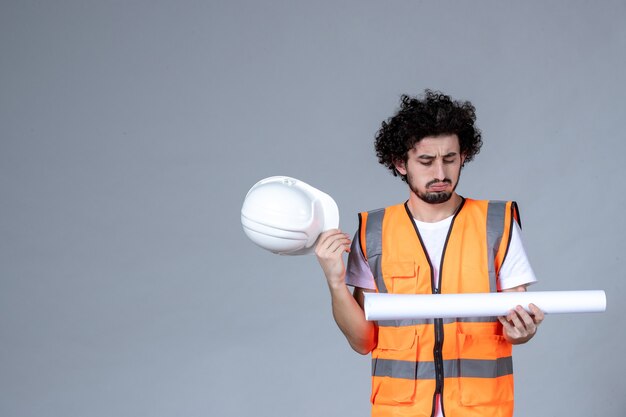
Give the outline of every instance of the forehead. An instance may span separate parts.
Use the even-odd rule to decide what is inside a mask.
[[[410,153],[420,155],[420,154],[437,155],[443,155],[451,153],[460,153],[460,146],[458,137],[455,133],[451,135],[429,136],[422,139],[415,144],[413,148],[409,150]]]

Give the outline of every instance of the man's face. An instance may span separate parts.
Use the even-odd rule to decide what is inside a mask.
[[[459,141],[457,135],[428,136],[416,143],[414,147],[408,151],[408,161],[397,161],[395,165],[399,173],[406,175],[409,188],[422,200],[431,204],[440,204],[449,200],[458,184],[461,168],[464,158],[460,153]]]

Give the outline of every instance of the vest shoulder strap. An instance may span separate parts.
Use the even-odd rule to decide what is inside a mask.
[[[489,246],[493,251],[493,261],[496,273],[498,273],[501,266],[504,262],[510,246],[513,230],[513,222],[516,222],[521,230],[521,222],[518,205],[515,201],[503,201],[493,200],[489,202],[487,223],[488,237],[490,241]]]
[[[370,260],[371,257],[379,256],[382,252],[382,226],[385,213],[385,208],[359,213],[359,238],[361,250],[366,260]]]

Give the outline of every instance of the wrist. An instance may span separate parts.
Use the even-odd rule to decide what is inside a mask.
[[[335,293],[345,291],[348,289],[344,279],[339,279],[335,280],[328,280],[327,283],[331,293]]]

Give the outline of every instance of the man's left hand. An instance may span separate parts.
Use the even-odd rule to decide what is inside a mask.
[[[511,344],[522,344],[527,342],[536,334],[538,326],[544,320],[544,312],[535,305],[531,303],[529,307],[532,313],[528,313],[523,307],[519,305],[506,316],[497,317],[503,326],[504,336]]]

